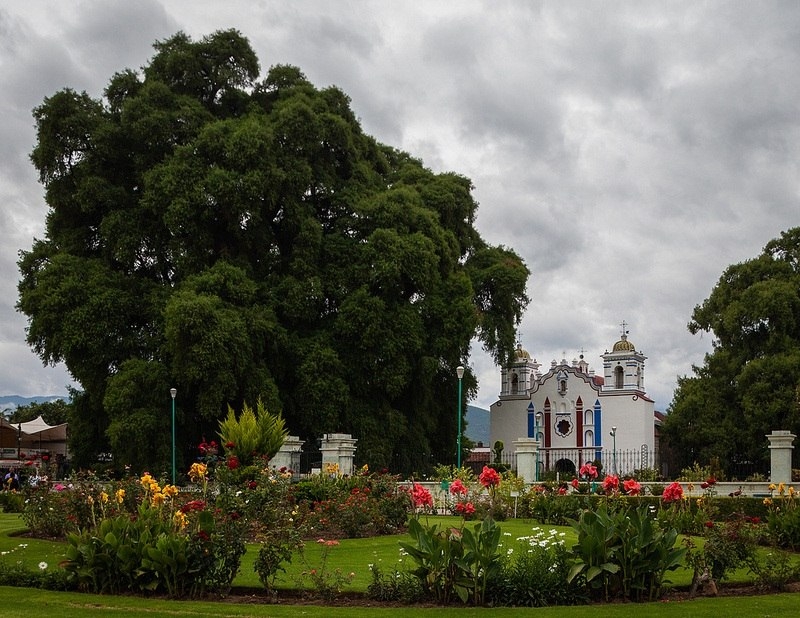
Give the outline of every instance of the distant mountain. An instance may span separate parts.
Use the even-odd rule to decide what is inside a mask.
[[[464,433],[469,439],[476,443],[482,442],[484,446],[490,446],[490,418],[489,411],[469,404],[467,408],[466,418],[467,426]]]
[[[65,395],[55,396],[44,396],[24,397],[16,395],[10,395],[6,396],[0,396],[0,412],[12,411],[21,406],[26,406],[33,403],[44,403],[56,401],[60,399],[67,401],[69,401],[69,396]]]

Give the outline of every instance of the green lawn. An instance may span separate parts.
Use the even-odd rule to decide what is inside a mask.
[[[154,617],[190,615],[209,616],[373,616],[378,615],[407,616],[474,616],[479,615],[516,616],[533,610],[520,608],[431,608],[325,607],[309,605],[291,605],[283,601],[278,605],[183,601],[51,592],[21,588],[0,587],[0,604],[3,618],[55,615],[100,616],[113,612],[117,615]],[[800,593],[752,597],[706,598],[683,602],[662,602],[650,604],[611,604],[602,606],[603,616],[640,618],[644,616],[716,616],[730,612],[742,616],[791,615],[800,601]],[[395,536],[344,540],[330,550],[327,568],[356,574],[347,591],[364,592],[370,580],[368,564],[379,563],[385,571],[404,564],[397,542],[405,536]],[[63,556],[64,544],[18,536],[24,529],[23,521],[14,514],[0,514],[0,560],[18,562],[31,569],[36,569],[40,563],[46,563],[48,569],[56,569]],[[320,568],[322,546],[312,541],[308,543],[305,557],[307,565],[297,559],[279,579],[278,588],[296,588],[299,573],[306,568]],[[528,535],[534,527],[562,531],[569,546],[576,538],[571,528],[538,525],[531,521],[512,520],[500,523],[504,534],[503,542],[512,545],[517,537]],[[261,588],[253,568],[255,546],[249,546],[234,588]],[[545,617],[576,617],[596,615],[599,606],[536,609],[537,615]],[[674,586],[688,586],[692,574],[684,568],[670,574]],[[428,520],[445,526],[458,525],[460,520],[453,517],[438,517]],[[740,571],[732,578],[732,582],[746,582],[749,578],[747,571]]]
[[[533,610],[529,608],[414,607],[402,608],[359,607],[349,606],[332,607],[309,605],[271,605],[244,603],[177,601],[121,596],[105,596],[75,593],[51,592],[20,588],[0,587],[0,603],[3,618],[33,618],[55,616],[68,616],[72,618],[98,618],[110,615],[134,618],[172,618],[183,616],[199,616],[205,618],[272,617],[277,618],[314,617],[337,618],[364,618],[390,616],[413,618],[467,618],[475,616],[497,618],[519,617],[534,615],[538,618],[594,618],[599,615],[605,618],[646,618],[650,616],[684,618],[716,618],[727,615],[746,617],[763,616],[794,616],[800,599],[800,594],[782,594],[746,597],[705,598],[682,602],[666,602],[639,604],[612,604],[597,606],[537,608]]]

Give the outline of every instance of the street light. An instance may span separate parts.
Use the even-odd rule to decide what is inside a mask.
[[[458,380],[458,410],[457,423],[458,427],[457,442],[457,467],[461,469],[461,445],[462,423],[462,380],[465,369],[463,366],[459,365],[456,369]]]
[[[616,435],[617,427],[612,425],[612,429],[609,434],[612,436],[613,442],[612,460],[613,464],[613,472],[616,476],[617,472],[616,455]]]
[[[175,485],[176,481],[176,466],[175,443],[175,439],[176,435],[175,430],[175,400],[177,392],[177,389],[173,387],[169,391],[171,396],[172,402],[172,484]]]
[[[539,428],[542,417],[542,413],[538,411],[535,415],[535,438],[537,442],[537,446],[535,467],[534,482],[538,482],[539,469],[539,465],[540,459],[539,454],[541,446],[541,442],[539,442]]]

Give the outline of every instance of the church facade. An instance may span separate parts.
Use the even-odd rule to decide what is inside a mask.
[[[515,452],[514,442],[524,438],[537,439],[539,444],[538,470],[542,472],[554,470],[566,474],[577,472],[585,462],[602,463],[603,473],[628,474],[637,469],[655,467],[656,430],[653,401],[647,396],[645,388],[645,355],[636,349],[624,330],[620,340],[602,355],[603,373],[598,376],[584,359],[582,354],[571,362],[553,360],[548,371],[542,372],[540,363],[518,344],[513,363],[501,369],[501,388],[499,399],[490,406],[490,431],[492,444],[499,440],[503,442],[505,452]]]

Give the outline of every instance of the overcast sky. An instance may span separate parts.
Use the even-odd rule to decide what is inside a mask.
[[[64,367],[45,368],[25,343],[25,317],[15,312],[18,252],[43,235],[47,209],[29,155],[35,139],[31,109],[65,86],[99,98],[111,75],[125,68],[140,69],[153,54],[152,43],[182,30],[197,40],[218,29],[237,28],[249,39],[260,60],[263,75],[272,64],[296,64],[317,87],[336,85],[348,94],[366,132],[421,159],[433,171],[455,171],[472,178],[479,203],[477,227],[488,243],[510,246],[522,256],[532,273],[527,292],[532,300],[519,330],[523,346],[548,369],[552,360],[583,355],[602,374],[601,355],[619,339],[621,321],[626,321],[630,339],[646,356],[646,388],[660,411],[669,407],[677,376],[689,374],[711,347],[712,335],[692,336],[686,328],[694,306],[703,302],[726,267],[755,257],[767,242],[800,222],[800,2],[778,2],[609,2],[521,1],[393,2],[143,0],[62,2],[29,0],[0,4],[0,395],[63,395],[71,379]],[[487,408],[499,394],[499,371],[477,345],[469,362],[481,381],[476,405]]]

